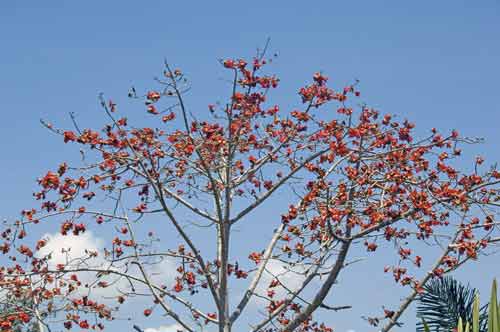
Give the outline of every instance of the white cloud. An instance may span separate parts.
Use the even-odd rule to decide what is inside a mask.
[[[76,264],[76,259],[87,256],[90,251],[95,251],[99,252],[102,251],[103,245],[103,240],[94,236],[91,231],[87,231],[77,236],[70,234],[65,236],[59,233],[53,234],[46,234],[43,238],[48,240],[46,245],[37,252],[37,257],[44,257],[50,254],[51,256],[50,260],[48,261],[51,268],[53,268],[58,264],[66,264],[66,262],[73,261],[72,266]],[[93,260],[94,264],[102,263],[103,261],[99,256]]]
[[[292,267],[288,264],[285,263],[278,260],[272,259],[267,263],[266,269],[270,272],[266,274],[266,275],[269,280],[273,279],[273,275],[277,277],[286,287],[292,290],[296,290],[300,287],[305,278],[304,275],[305,269],[301,266]]]
[[[48,264],[50,269],[56,269],[58,264],[64,264],[67,270],[91,268],[89,269],[108,269],[109,265],[105,260],[103,256],[104,240],[95,236],[91,231],[87,231],[77,236],[72,234],[64,235],[59,233],[51,234],[46,234],[43,238],[47,240],[47,244],[37,252],[37,257],[44,257],[49,255]],[[117,288],[129,286],[125,279],[113,284],[113,287],[95,287],[96,281],[105,281],[109,283],[117,279],[111,276],[105,277],[98,277],[96,272],[81,272],[75,272],[83,285],[92,285],[92,294],[101,298],[116,296]],[[76,294],[80,295],[88,293],[88,289],[80,288]],[[97,252],[97,256],[90,258],[91,252]]]
[[[263,275],[256,290],[257,293],[265,296],[267,288],[271,281],[276,278],[291,291],[299,289],[305,279],[304,273],[305,269],[301,266],[290,267],[290,265],[278,260],[272,259],[267,262],[266,271]],[[272,289],[276,292],[275,298],[281,298],[287,295],[288,291],[284,288],[279,286]],[[259,304],[267,301],[259,297],[254,297],[254,301]]]
[[[175,281],[175,277],[178,275],[176,270],[177,266],[175,262],[171,259],[165,258],[160,262],[151,266],[147,269],[149,273],[151,279],[154,283],[170,285],[173,285]]]
[[[174,324],[170,325],[163,325],[159,327],[155,328],[148,328],[143,332],[171,332],[184,331],[183,327],[179,324]]]
[[[116,266],[110,266],[108,261],[104,257],[104,245],[105,241],[102,238],[95,236],[90,230],[77,236],[72,234],[64,235],[59,233],[51,234],[46,234],[43,238],[47,240],[47,244],[36,253],[37,257],[44,257],[49,255],[48,264],[50,269],[56,269],[58,264],[65,264],[67,270],[82,268],[86,268],[110,270],[122,270]],[[119,294],[116,290],[130,290],[130,283],[125,279],[113,274],[106,276],[97,276],[96,272],[78,272],[78,278],[84,284],[92,285],[92,295],[102,297],[112,298]],[[164,259],[156,264],[144,266],[149,275],[150,280],[154,283],[170,285],[173,284],[176,273],[176,267],[174,262],[168,259]],[[142,279],[139,270],[130,265],[126,273]],[[141,283],[134,285],[135,290],[140,293],[147,292],[147,286]],[[97,281],[105,281],[112,285],[108,287],[95,287]],[[97,252],[97,257],[89,258],[90,252]],[[79,294],[87,291],[83,288]]]

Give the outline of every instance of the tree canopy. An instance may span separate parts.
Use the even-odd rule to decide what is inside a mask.
[[[272,102],[272,91],[280,86],[280,79],[264,69],[273,60],[262,51],[250,61],[229,58],[220,62],[230,79],[228,100],[208,105],[206,112],[189,111],[185,99],[190,86],[183,72],[165,63],[163,75],[157,79],[155,88],[141,92],[132,87],[128,97],[145,103],[139,106],[154,126],[133,126],[116,103],[101,95],[101,104],[107,123],[101,129],[81,128],[75,119],[73,129],[62,129],[48,121],[43,124],[82,154],[78,166],[62,161],[58,167],[41,173],[34,196],[36,203],[23,209],[21,218],[5,223],[0,249],[8,260],[0,269],[3,296],[15,297],[28,292],[42,314],[37,318],[29,308],[2,317],[1,327],[8,332],[15,322],[42,319],[48,324],[62,324],[64,328],[101,329],[130,301],[144,297],[143,315],[163,315],[184,331],[215,329],[221,332],[244,328],[253,331],[299,331],[332,332],[332,328],[322,321],[320,311],[334,312],[351,308],[352,303],[329,304],[331,290],[342,285],[338,278],[351,263],[350,253],[358,247],[375,256],[380,246],[393,250],[397,262],[384,268],[409,294],[400,304],[385,303],[383,313],[368,313],[367,321],[386,332],[401,324],[401,315],[432,278],[439,278],[473,260],[498,240],[499,172],[495,167],[487,167],[480,156],[471,161],[470,171],[461,160],[462,147],[476,142],[454,130],[443,132],[434,128],[418,133],[413,122],[383,113],[362,103],[358,83],[332,88],[325,73],[315,73],[310,82],[298,89],[300,107],[287,109]],[[255,229],[257,236],[270,239],[265,247],[233,240],[236,225],[255,222],[253,215],[264,208],[270,228]],[[93,230],[108,241],[95,248],[54,247],[54,242],[65,243],[65,238],[85,237]],[[60,227],[57,239],[37,236],[37,229],[56,223]],[[262,309],[261,316],[245,316],[245,327],[237,325],[253,300]],[[175,274],[171,280],[162,277],[167,269]],[[233,285],[244,285],[244,292],[234,291]],[[428,246],[431,238],[439,242],[441,246]]]

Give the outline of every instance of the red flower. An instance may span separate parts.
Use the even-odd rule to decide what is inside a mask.
[[[223,64],[225,68],[234,68],[235,65],[233,60],[227,59],[228,60],[224,60]]]
[[[43,178],[39,180],[39,182],[44,189],[56,189],[58,188],[60,183],[59,176],[53,172],[49,171]]]
[[[159,100],[161,96],[160,95],[158,92],[155,91],[151,91],[147,93],[147,99],[152,101],[155,102]]]
[[[181,292],[183,290],[183,286],[181,282],[178,280],[175,285],[174,288],[175,291],[177,292]]]
[[[262,254],[260,253],[254,252],[249,255],[249,259],[255,262],[255,264],[259,264],[261,260],[262,256]]]
[[[83,320],[82,322],[81,320],[79,324],[80,328],[87,329],[90,327],[89,322],[88,324],[87,320]]]
[[[175,119],[175,114],[176,113],[173,112],[169,113],[169,114],[162,117],[162,121],[165,122],[171,121],[171,120]]]
[[[153,114],[158,114],[158,112],[155,106],[153,105],[148,105],[147,108],[147,112]]]
[[[376,251],[376,250],[378,246],[376,243],[371,243],[365,242],[365,246],[367,247],[367,251],[372,252]]]
[[[25,313],[24,314],[23,312],[19,314],[19,319],[24,323],[28,323],[30,320],[31,319],[29,315]]]
[[[328,79],[328,77],[322,75],[322,74],[318,72],[314,74],[313,79],[318,85],[323,85]]]
[[[123,243],[123,245],[129,247],[133,247],[135,245],[134,241],[130,240],[124,240]]]
[[[77,137],[72,131],[64,131],[63,135],[64,139],[65,144],[66,143],[70,141],[74,141],[78,138]]]

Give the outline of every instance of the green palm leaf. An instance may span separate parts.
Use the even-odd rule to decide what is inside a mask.
[[[431,332],[448,332],[453,330],[458,327],[459,317],[465,322],[472,322],[472,315],[474,307],[474,301],[476,290],[459,282],[451,277],[448,276],[443,278],[433,280],[424,287],[424,292],[419,298],[417,304],[417,315],[420,320],[424,319]],[[479,318],[479,332],[486,332],[487,314],[487,306],[478,309],[480,313]],[[418,322],[416,331],[420,332],[425,331],[422,322]]]
[[[495,279],[493,282],[491,293],[490,301],[490,305],[488,317],[488,332],[499,332],[500,330],[500,325],[498,312],[497,297],[497,284]]]

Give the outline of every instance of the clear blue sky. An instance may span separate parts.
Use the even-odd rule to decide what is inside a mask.
[[[132,84],[145,88],[151,85],[152,77],[160,73],[164,56],[184,70],[192,80],[193,86],[188,103],[194,113],[206,111],[206,105],[228,94],[221,83],[223,73],[216,59],[231,56],[252,56],[255,49],[271,36],[271,50],[280,54],[273,68],[283,80],[282,88],[276,95],[277,100],[287,103],[296,102],[296,89],[306,82],[314,71],[322,70],[339,86],[360,78],[363,99],[372,106],[414,120],[419,127],[456,128],[465,135],[485,137],[486,143],[471,148],[492,162],[500,160],[498,145],[500,117],[499,95],[500,63],[500,3],[496,0],[472,1],[253,1],[122,1],[0,1],[0,8],[0,144],[2,152],[0,201],[2,217],[13,217],[29,203],[35,177],[64,159],[68,148],[40,127],[39,118],[45,118],[63,125],[69,125],[68,112],[75,112],[81,122],[87,125],[103,122],[96,95],[101,92],[134,110],[126,101],[127,90]],[[370,264],[359,268],[349,283],[353,288],[338,294],[340,298],[362,301],[361,308],[378,309],[382,294],[375,278],[369,278]],[[491,256],[458,276],[483,289],[488,288],[491,278],[500,276],[500,269]],[[357,331],[370,331],[357,312],[337,315],[332,319],[341,332],[351,328]],[[372,281],[371,286],[353,287],[358,283]],[[386,296],[395,304],[396,292]],[[406,321],[413,325],[412,313],[408,313]]]

